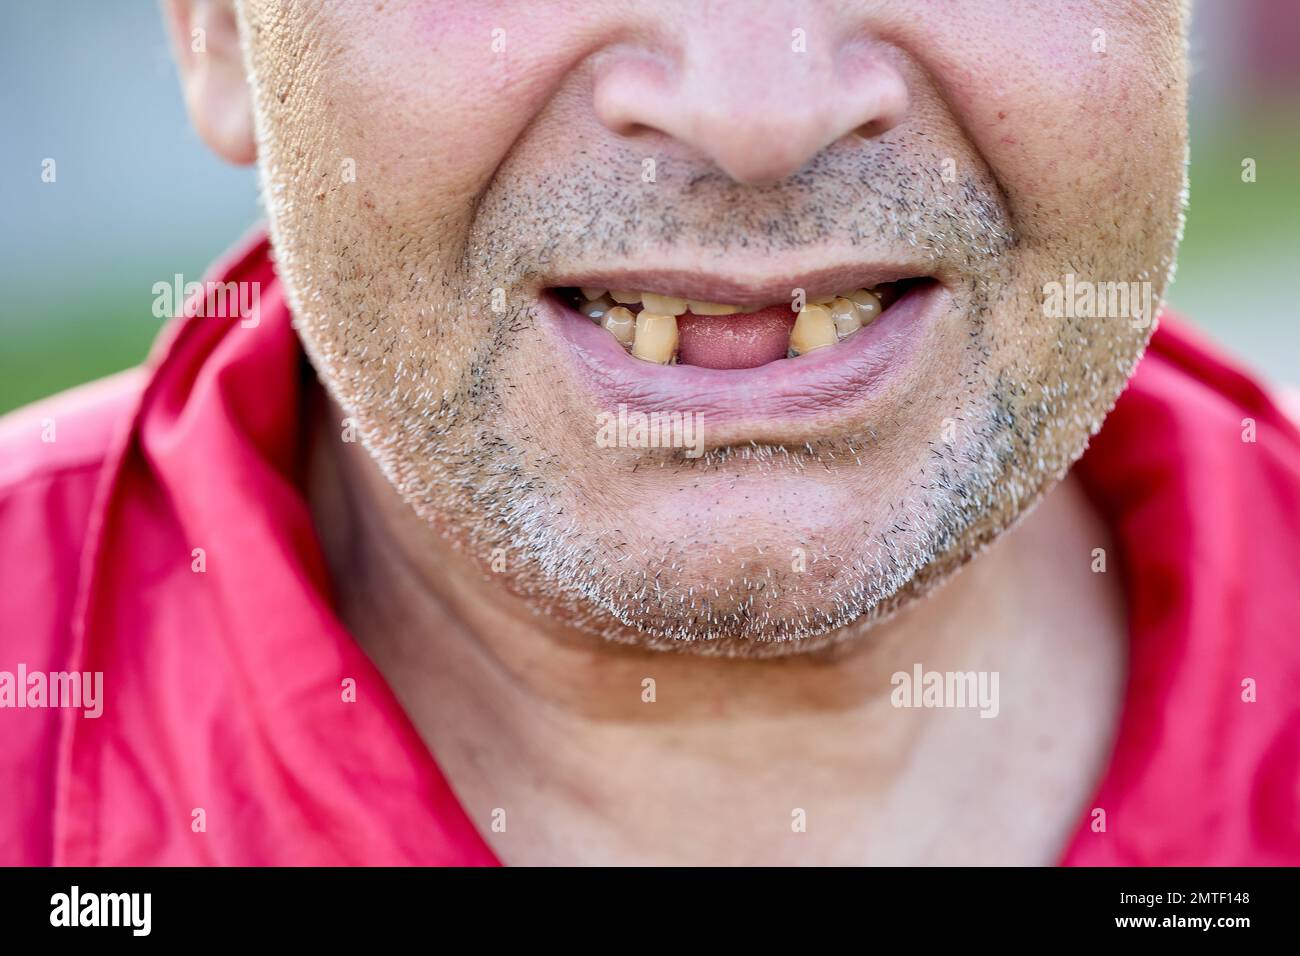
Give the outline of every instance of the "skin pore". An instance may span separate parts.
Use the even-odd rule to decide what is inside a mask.
[[[1151,331],[1127,316],[1079,319],[1044,316],[1043,287],[1054,280],[1149,282],[1158,300],[1172,264],[1180,220],[1185,124],[1184,10],[1179,3],[889,0],[845,4],[747,3],[425,3],[277,5],[170,2],[174,36],[201,21],[221,63],[178,51],[188,104],[204,137],[231,160],[259,159],[278,264],[306,350],[323,383],[308,490],[346,623],[384,672],[478,826],[506,862],[1051,862],[1069,836],[1106,760],[1122,683],[1124,625],[1119,582],[1088,567],[1107,534],[1067,470],[1118,395]],[[938,306],[903,361],[859,400],[804,416],[705,423],[708,452],[597,446],[596,406],[539,296],[568,277],[627,269],[695,271],[755,283],[850,263],[896,263],[939,282]],[[999,716],[891,707],[891,674],[925,668],[1000,673]],[[360,429],[362,445],[338,440],[344,418]],[[507,832],[488,832],[493,809],[506,809]],[[242,41],[238,75],[226,60]]]

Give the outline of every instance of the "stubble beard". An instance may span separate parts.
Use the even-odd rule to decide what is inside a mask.
[[[482,198],[460,247],[412,248],[400,235],[352,237],[345,230],[365,228],[366,217],[330,216],[329,237],[315,224],[297,222],[283,190],[267,189],[278,248],[312,234],[310,246],[280,258],[301,338],[333,397],[359,425],[364,444],[395,490],[425,524],[528,606],[580,631],[625,644],[751,658],[812,650],[857,637],[946,578],[1024,514],[1079,456],[1130,375],[1150,333],[1121,320],[1045,320],[1038,293],[1051,272],[1028,274],[1006,206],[989,178],[970,177],[940,189],[901,139],[853,160],[823,156],[789,182],[734,200],[738,188],[714,174],[661,167],[659,191],[639,197],[595,168],[547,178],[505,166]],[[519,401],[547,370],[520,371],[520,349],[543,350],[533,291],[553,263],[574,260],[586,249],[625,250],[635,241],[662,248],[683,240],[720,253],[740,241],[773,254],[832,237],[857,248],[878,244],[882,234],[922,255],[951,277],[952,306],[942,324],[966,337],[952,380],[930,382],[863,434],[794,447],[760,444],[713,449],[695,460],[676,450],[643,450],[634,464],[688,481],[853,473],[864,455],[907,448],[911,465],[856,535],[833,544],[802,539],[796,531],[769,533],[772,557],[708,581],[665,529],[665,548],[638,550],[585,521],[571,479],[589,460],[557,461]],[[1125,263],[1096,261],[1100,245],[1082,244],[1049,257],[1059,264],[1092,260],[1098,274],[1124,274]],[[921,437],[910,407],[943,408],[937,419],[957,423],[950,441],[931,427]],[[810,575],[790,567],[791,543],[805,544]],[[708,548],[707,535],[681,535],[682,548]],[[1150,264],[1162,293],[1169,262]],[[488,307],[493,290],[504,292],[505,310]],[[1030,350],[1019,341],[1030,328]]]

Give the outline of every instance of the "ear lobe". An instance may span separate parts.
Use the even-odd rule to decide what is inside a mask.
[[[164,12],[188,113],[196,130],[207,145],[222,158],[234,164],[245,165],[256,161],[256,149],[251,90],[244,71],[236,14],[231,0],[164,0]]]

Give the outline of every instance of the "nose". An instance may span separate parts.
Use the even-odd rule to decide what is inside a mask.
[[[615,133],[631,137],[652,129],[693,149],[741,184],[773,184],[798,171],[823,149],[851,133],[874,137],[903,121],[908,107],[908,88],[901,74],[863,27],[816,18],[804,5],[743,2],[710,4],[708,18],[682,24],[669,38],[653,46],[633,44],[612,49],[595,73],[594,107],[598,120]]]

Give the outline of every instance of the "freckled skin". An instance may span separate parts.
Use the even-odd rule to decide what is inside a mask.
[[[281,4],[248,0],[240,7],[274,247],[307,351],[335,400],[360,426],[368,450],[406,503],[435,531],[439,559],[485,569],[499,547],[512,557],[495,582],[553,619],[618,642],[728,655],[785,654],[850,639],[934,586],[1007,528],[1073,463],[1117,397],[1151,333],[1126,319],[1054,319],[1042,315],[1042,287],[1071,273],[1100,282],[1150,281],[1158,302],[1172,266],[1181,221],[1186,89],[1183,6],[1176,2],[901,1],[812,5],[765,21],[734,5],[583,3]],[[807,444],[718,447],[695,462],[674,451],[597,448],[591,402],[532,307],[548,276],[621,259],[726,268],[794,256],[807,267],[846,250],[867,260],[917,255],[952,295],[906,372],[864,406],[851,432],[809,433]],[[670,84],[710,44],[748,43],[755,60],[734,82],[778,98],[792,18],[806,29],[812,54],[882,64],[906,86],[906,112],[883,133],[836,141],[777,183],[747,184],[683,140],[649,130],[615,133],[595,115],[605,83]],[[657,159],[654,185],[641,180],[645,156]],[[505,29],[503,52],[492,52],[493,29]]]

